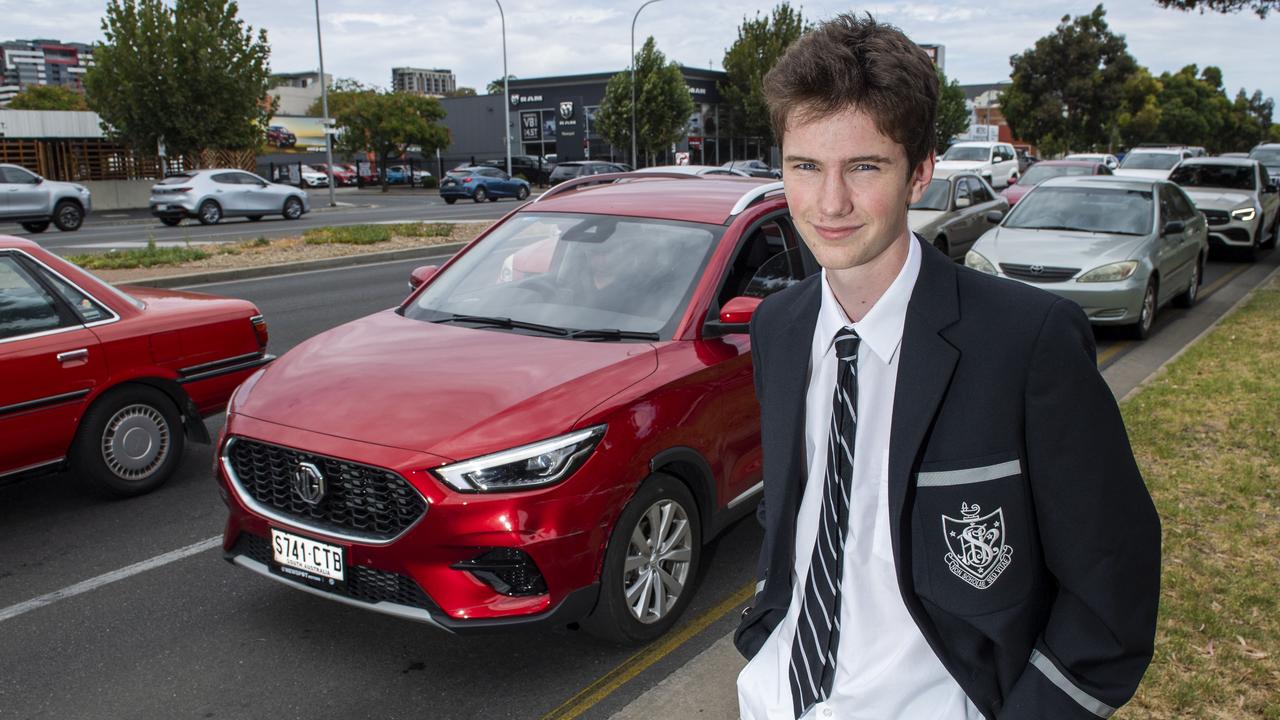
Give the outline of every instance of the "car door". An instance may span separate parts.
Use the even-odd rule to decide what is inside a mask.
[[[0,382],[0,461],[0,476],[63,459],[86,407],[88,396],[106,377],[107,369],[97,336],[84,323],[83,317],[59,294],[44,270],[20,252],[0,250],[0,378],[21,378],[21,382]],[[109,313],[104,307],[89,305],[85,311]]]
[[[213,186],[213,197],[222,208],[224,216],[243,214],[248,210],[246,194],[246,186],[241,185],[238,178],[239,172],[221,172],[212,174],[211,179]]]
[[[1170,184],[1159,183],[1159,221],[1156,227],[1158,234],[1154,262],[1160,276],[1158,296],[1161,302],[1184,289],[1187,282],[1186,274],[1190,272],[1190,268],[1187,264],[1187,254],[1188,236],[1194,237],[1193,229],[1185,226],[1181,232],[1165,234],[1163,228],[1171,221],[1184,220],[1178,209],[1175,197],[1176,191]]]
[[[1259,200],[1262,210],[1262,219],[1264,231],[1278,232],[1276,226],[1276,217],[1280,210],[1280,193],[1271,189],[1270,179],[1264,167],[1260,165],[1255,166],[1256,180]],[[1264,243],[1266,239],[1264,235]]]
[[[239,172],[234,175],[239,186],[246,212],[279,212],[283,204],[276,193],[272,191],[270,184],[255,175],[245,172]]]
[[[41,180],[38,176],[23,169],[11,166],[0,168],[5,180],[3,188],[5,202],[4,213],[12,217],[27,217],[48,216],[51,212],[47,202],[48,193],[42,186]]]
[[[1182,220],[1186,226],[1183,236],[1179,256],[1184,276],[1184,284],[1192,273],[1193,263],[1199,262],[1201,252],[1207,248],[1207,219],[1195,208],[1194,204],[1181,188],[1175,185],[1169,185],[1172,195],[1174,211],[1178,219]]]
[[[992,210],[1007,210],[1007,203],[1001,200],[997,200],[986,184],[976,177],[966,177],[961,180],[968,186],[970,202],[969,207],[957,211],[957,224],[959,229],[952,240],[952,252],[962,256],[988,228],[986,214]]]

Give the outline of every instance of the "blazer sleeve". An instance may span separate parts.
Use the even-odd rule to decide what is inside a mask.
[[[1152,657],[1159,592],[1161,524],[1133,456],[1118,406],[1097,368],[1092,330],[1082,311],[1067,300],[1058,300],[1048,311],[1034,349],[1025,392],[1027,469],[1045,563],[1058,584],[1048,618],[1025,668],[1008,695],[998,717],[1002,720],[1037,720],[1106,718],[1132,697]]]

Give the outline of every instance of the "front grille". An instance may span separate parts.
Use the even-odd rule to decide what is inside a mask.
[[[303,526],[319,531],[379,541],[392,539],[404,531],[426,513],[427,505],[421,495],[403,478],[388,470],[242,438],[234,438],[228,451],[233,480],[244,493],[262,506]],[[294,473],[304,463],[312,463],[324,477],[325,489],[323,495],[314,505],[303,500],[294,488]]]
[[[1044,283],[1063,282],[1073,277],[1079,272],[1079,268],[1070,268],[1020,264],[1000,263],[1001,269],[1007,276],[1030,282]]]
[[[1224,225],[1230,223],[1230,217],[1228,211],[1218,210],[1204,210],[1201,211],[1210,225]]]
[[[365,566],[356,565],[347,567],[348,572],[346,586],[318,587],[329,592],[372,604],[382,602],[422,609],[435,614],[441,612],[438,607],[412,579],[399,574],[382,571]],[[241,533],[231,552],[235,555],[243,555],[264,565],[269,565],[273,559],[269,543],[266,539],[247,533]]]

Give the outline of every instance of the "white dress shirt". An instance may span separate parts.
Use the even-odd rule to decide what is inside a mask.
[[[786,616],[739,675],[737,683],[741,716],[746,720],[794,720],[788,676],[793,642],[818,526],[837,364],[833,338],[841,328],[851,326],[861,338],[858,359],[857,429],[855,439],[852,496],[840,587],[840,629],[832,696],[809,709],[804,720],[980,720],[982,716],[934,654],[905,608],[897,583],[889,531],[887,487],[890,432],[900,348],[908,303],[919,273],[921,260],[919,244],[909,235],[909,255],[895,280],[862,320],[852,324],[832,293],[824,270],[821,279],[821,303],[811,347],[809,378],[805,401],[805,440],[808,478],[798,513],[792,599]]]

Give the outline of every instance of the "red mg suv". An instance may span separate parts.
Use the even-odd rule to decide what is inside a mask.
[[[656,174],[591,176],[564,183],[506,216],[440,268],[414,271],[415,290],[401,306],[342,325],[301,344],[244,383],[232,399],[219,451],[218,475],[230,513],[223,538],[226,558],[265,577],[335,600],[460,632],[512,625],[576,622],[606,638],[629,643],[653,639],[670,627],[690,601],[706,541],[754,507],[761,489],[761,451],[746,322],[760,299],[803,278],[806,266],[778,182]]]

